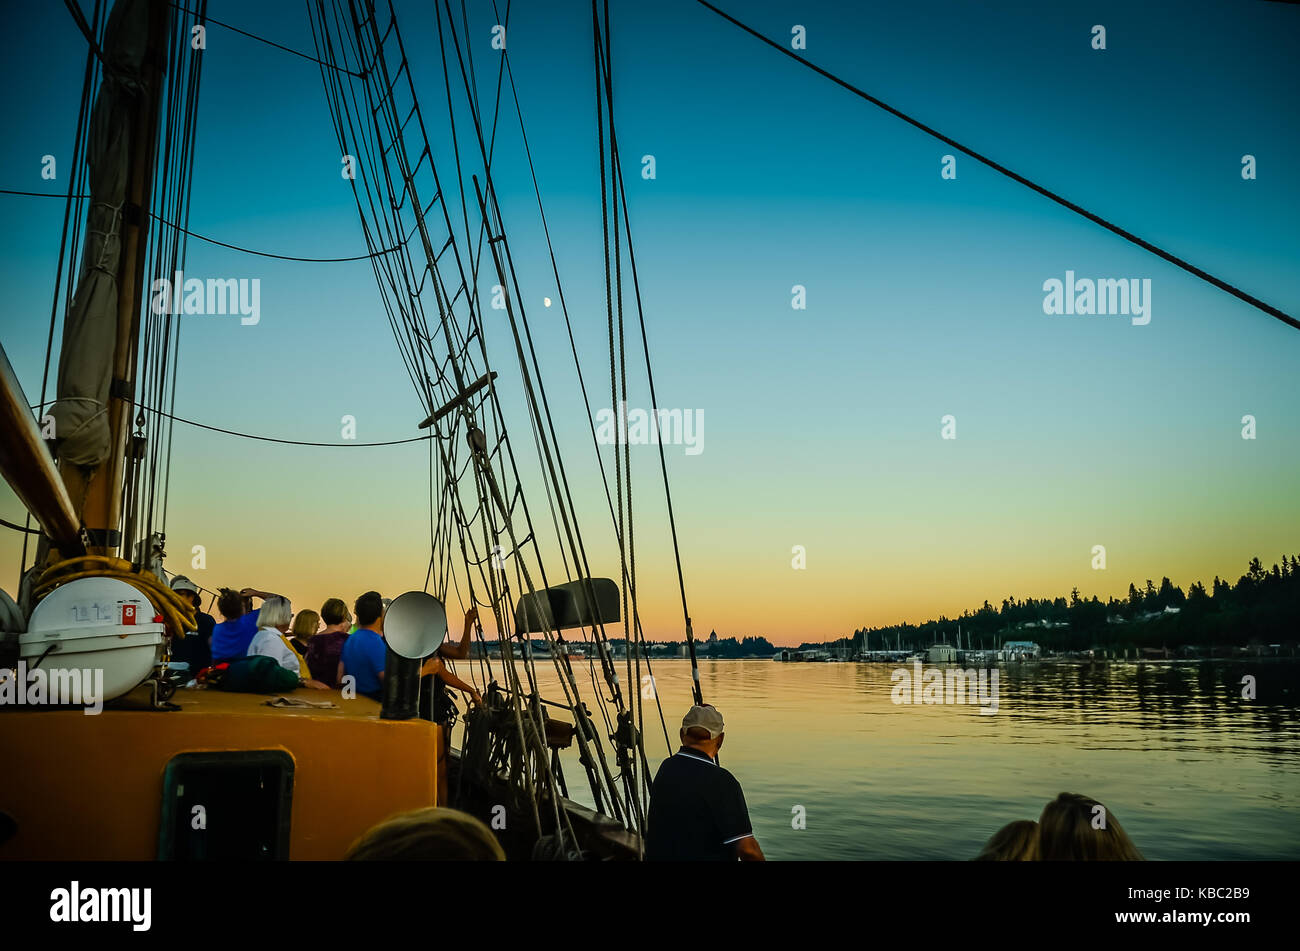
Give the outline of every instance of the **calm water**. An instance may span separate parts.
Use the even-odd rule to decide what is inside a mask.
[[[890,665],[842,663],[785,664],[768,661],[701,661],[704,696],[725,715],[728,735],[720,759],[744,787],[757,838],[772,859],[966,859],[976,854],[989,835],[1011,819],[1037,818],[1044,804],[1062,790],[1083,793],[1104,802],[1149,859],[1300,859],[1300,663],[1267,661],[1206,664],[1017,665],[1000,668],[998,713],[981,716],[978,706],[893,704]],[[691,702],[689,662],[655,661],[655,683],[674,744],[681,716]],[[667,753],[654,703],[648,701],[645,727],[652,770]],[[575,754],[564,763],[571,796],[591,804]],[[562,700],[552,665],[537,665],[545,697]],[[1246,673],[1257,678],[1257,700],[1243,701],[1241,679]],[[791,828],[796,805],[806,811],[806,830]],[[579,681],[590,704],[590,675]]]

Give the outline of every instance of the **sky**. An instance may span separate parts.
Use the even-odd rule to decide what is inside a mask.
[[[1013,596],[1122,595],[1131,582],[1236,578],[1256,554],[1269,564],[1300,550],[1300,332],[963,156],[943,179],[944,145],[771,49],[692,1],[610,4],[618,132],[659,404],[702,417],[702,452],[667,447],[689,605],[697,634],[762,635],[781,645],[833,638],[865,626],[924,620]],[[803,25],[808,59],[963,143],[1293,315],[1300,313],[1300,185],[1290,168],[1300,150],[1300,9],[1272,3],[915,3],[735,2],[718,4],[783,45]],[[242,440],[176,424],[167,528],[168,566],[209,587],[246,585],[287,594],[299,609],[373,588],[390,595],[423,586],[429,555],[427,446],[306,448]],[[260,323],[195,315],[184,318],[176,414],[211,426],[290,439],[339,442],[342,417],[355,416],[358,442],[409,438],[424,414],[400,363],[369,264],[278,262],[192,241],[187,275],[261,280]],[[366,249],[315,63],[211,25],[204,57],[190,229],[225,242],[293,256],[348,256]],[[610,407],[589,3],[514,3],[506,38],[593,410]],[[618,577],[617,551],[561,315],[541,300],[558,298],[513,115],[503,109],[493,173],[595,573]],[[86,45],[63,4],[5,5],[0,188],[59,194],[71,169],[42,180],[42,155],[71,155]],[[0,194],[1,342],[31,402],[39,398],[63,202]],[[682,619],[655,446],[633,446],[638,582],[643,623],[650,638],[681,639]],[[396,3],[439,167],[451,168],[436,25],[430,3]],[[1044,314],[1044,282],[1078,278],[1150,280],[1150,319]],[[303,5],[212,0],[208,15],[297,50],[313,49]],[[471,0],[468,7],[481,95],[495,87],[492,4]],[[504,317],[486,327],[502,394],[521,391]],[[21,542],[7,530],[0,539],[3,586],[14,589]],[[505,396],[517,448],[532,449],[521,400]],[[4,488],[0,516],[21,523],[22,505]],[[630,381],[633,407],[649,406],[643,373]],[[1242,179],[1242,156],[1255,155],[1257,178]],[[1106,49],[1092,48],[1094,24],[1106,27]],[[643,155],[655,156],[655,178],[640,176]],[[1244,415],[1255,417],[1255,439],[1242,439]]]

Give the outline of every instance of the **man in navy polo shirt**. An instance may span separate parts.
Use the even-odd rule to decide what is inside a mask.
[[[725,726],[721,714],[710,705],[695,705],[685,714],[680,733],[683,748],[662,763],[652,784],[645,842],[646,861],[764,861],[764,856],[754,836],[742,790],[734,776],[715,761],[723,741]]]

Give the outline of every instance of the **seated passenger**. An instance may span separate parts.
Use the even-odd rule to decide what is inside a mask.
[[[261,627],[249,645],[248,656],[269,656],[282,667],[298,675],[304,685],[318,689],[328,689],[327,685],[313,679],[309,668],[288,637],[292,615],[291,602],[280,596],[271,596],[265,600],[259,615]]]
[[[342,599],[331,598],[322,605],[320,615],[326,627],[309,639],[304,657],[316,678],[333,688],[338,688],[338,668],[343,647],[349,636],[349,628],[351,624],[351,615]]]
[[[310,640],[315,634],[319,626],[320,618],[319,613],[309,610],[298,612],[293,621],[290,640],[292,645],[299,655],[305,658]]]
[[[187,599],[194,608],[197,627],[195,631],[173,639],[171,647],[171,656],[172,660],[189,664],[189,674],[192,679],[202,670],[211,665],[211,639],[215,624],[215,618],[201,610],[201,600],[197,586],[185,576],[175,575],[171,582],[171,588]]]
[[[277,595],[250,588],[237,592],[229,588],[220,588],[217,606],[223,620],[214,625],[211,638],[211,657],[214,665],[244,657],[252,640],[258,629],[259,611],[251,609],[251,598],[256,597],[264,600]]]
[[[345,676],[354,677],[356,692],[376,700],[382,700],[382,689],[387,653],[387,645],[382,635],[383,600],[378,592],[370,591],[360,596],[355,602],[354,609],[357,626],[344,645],[341,653],[337,676],[341,687]]]
[[[1037,861],[1039,857],[1039,833],[1038,824],[1030,820],[1018,820],[1008,824],[993,834],[985,845],[979,855],[975,857],[975,861]]]
[[[345,859],[352,861],[505,861],[504,851],[489,828],[477,818],[450,808],[427,807],[393,817],[370,829],[348,849]]]
[[[1063,793],[1046,805],[1039,819],[1039,835],[1041,859],[1045,861],[1139,861],[1144,859],[1116,818],[1094,799],[1077,794]]]

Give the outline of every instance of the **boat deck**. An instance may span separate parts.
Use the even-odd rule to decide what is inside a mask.
[[[366,698],[344,700],[335,692],[300,689],[285,696],[338,703],[337,709],[279,708],[266,705],[271,696],[202,689],[181,689],[171,699],[181,710],[152,711],[146,694],[136,691],[93,716],[78,709],[11,708],[0,714],[0,753],[7,770],[0,788],[0,809],[14,819],[19,831],[0,847],[0,858],[97,860],[104,859],[150,860],[159,855],[165,776],[169,763],[182,754],[223,754],[233,762],[249,752],[280,751],[292,760],[289,858],[337,860],[363,831],[395,813],[437,804],[438,726],[426,720],[380,720],[380,704]]]

